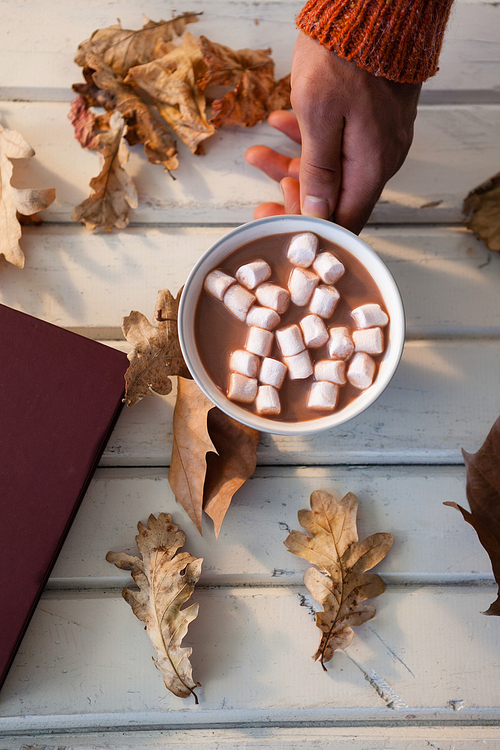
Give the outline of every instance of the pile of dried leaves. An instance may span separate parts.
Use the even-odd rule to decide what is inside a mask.
[[[169,481],[177,501],[182,505],[198,529],[202,534],[202,511],[213,520],[216,537],[233,495],[254,472],[256,464],[256,451],[260,433],[233,420],[215,407],[192,380],[182,356],[177,331],[177,314],[181,291],[175,299],[168,290],[161,290],[158,295],[154,316],[157,325],[152,325],[142,313],[133,311],[123,319],[122,328],[125,337],[133,348],[129,354],[130,365],[125,376],[126,384],[125,401],[131,407],[151,391],[167,396],[172,389],[171,376],[177,376],[177,394],[173,420],[173,442]]]
[[[75,136],[83,147],[97,151],[101,157],[101,173],[91,181],[92,195],[73,210],[72,218],[93,228],[99,225],[110,232],[114,226],[121,228],[128,224],[128,208],[138,205],[135,189],[124,169],[128,156],[127,145],[142,143],[149,163],[162,164],[169,173],[178,167],[177,137],[195,154],[203,154],[203,142],[223,125],[252,126],[266,118],[271,111],[290,107],[290,75],[276,82],[270,50],[233,49],[185,31],[186,25],[197,21],[197,13],[187,13],[167,21],[146,21],[140,30],[123,29],[119,24],[95,31],[90,38],[79,45],[75,62],[83,68],[85,83],[72,86],[79,95],[72,103],[69,116],[75,128]],[[228,87],[223,96],[211,101],[210,94],[213,88]],[[96,116],[94,107],[104,108],[105,114]]]
[[[467,227],[493,251],[500,252],[500,172],[472,190],[465,199],[463,205],[463,212],[468,219]]]

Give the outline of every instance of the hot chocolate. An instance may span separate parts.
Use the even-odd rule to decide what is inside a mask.
[[[379,362],[384,353],[390,326],[380,291],[365,267],[346,250],[309,232],[272,235],[249,242],[230,254],[207,275],[196,306],[194,328],[198,353],[207,373],[218,389],[230,399],[255,414],[285,422],[303,421],[318,418],[341,410],[375,381]]]

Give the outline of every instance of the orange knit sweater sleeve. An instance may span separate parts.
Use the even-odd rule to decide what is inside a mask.
[[[351,61],[375,75],[384,77],[394,81],[413,83],[422,82],[437,72],[439,55],[446,25],[453,0],[309,0],[297,17],[297,25],[305,33],[341,57]]]

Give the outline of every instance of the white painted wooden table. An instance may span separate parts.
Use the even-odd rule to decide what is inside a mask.
[[[500,621],[482,615],[496,593],[489,563],[471,528],[443,500],[465,503],[465,475],[460,448],[476,451],[500,410],[500,262],[461,225],[461,202],[470,189],[500,169],[500,8],[496,2],[456,0],[437,76],[424,87],[413,147],[403,168],[389,183],[363,236],[388,264],[402,290],[408,318],[408,341],[400,368],[385,395],[362,416],[331,432],[302,438],[263,437],[256,474],[235,497],[217,542],[208,522],[202,539],[173,497],[167,481],[173,397],[148,397],[120,418],[0,696],[0,748],[167,748],[337,748],[341,750],[500,749]],[[18,186],[56,187],[57,196],[41,228],[24,230],[25,270],[1,264],[0,302],[125,349],[120,330],[121,317],[136,308],[151,317],[158,287],[178,291],[195,259],[228,227],[250,220],[258,202],[279,199],[279,188],[243,162],[245,147],[261,142],[296,154],[294,146],[264,123],[250,131],[228,128],[207,142],[207,156],[194,158],[183,147],[176,182],[146,162],[139,147],[133,148],[129,166],[141,199],[129,229],[109,235],[91,233],[70,221],[71,208],[87,195],[88,180],[96,173],[97,157],[78,146],[67,118],[72,83],[80,80],[80,70],[72,61],[79,41],[120,18],[124,26],[139,27],[142,12],[156,21],[174,11],[204,11],[193,32],[236,47],[272,47],[279,76],[289,71],[299,2],[234,0],[184,3],[86,0],[0,0],[0,123],[21,131],[38,155],[17,167]],[[307,565],[287,552],[283,543],[314,488],[341,495],[351,490],[359,496],[359,533],[393,532],[394,548],[378,568],[388,588],[376,602],[377,616],[357,630],[351,647],[335,655],[326,675],[311,658],[319,638],[301,576]],[[137,522],[163,510],[187,531],[186,549],[205,560],[201,583],[194,596],[201,609],[188,634],[195,678],[202,683],[199,706],[170,695],[152,664],[150,642],[119,593],[130,578],[104,560],[107,550],[132,550]]]

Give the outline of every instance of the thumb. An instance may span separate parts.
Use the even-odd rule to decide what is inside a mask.
[[[337,204],[340,190],[342,174],[342,144],[343,118],[334,128],[330,122],[329,127],[322,123],[315,122],[313,126],[301,125],[302,143],[302,151],[299,176],[301,214],[326,219],[332,215]]]

